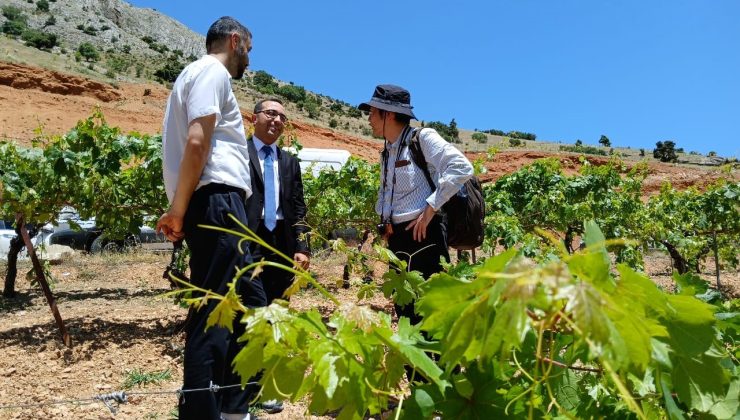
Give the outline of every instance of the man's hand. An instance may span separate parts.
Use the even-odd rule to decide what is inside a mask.
[[[407,226],[406,230],[409,230],[413,228],[413,239],[419,242],[423,241],[426,237],[427,226],[431,221],[435,214],[435,210],[429,205],[427,205],[423,212],[414,220]]]
[[[171,208],[161,216],[158,221],[156,227],[156,233],[163,233],[167,238],[169,240],[173,242],[180,240],[184,238],[184,233],[182,232],[184,215],[173,212]]]
[[[296,266],[306,270],[309,268],[310,263],[310,259],[308,255],[303,253],[297,252],[294,255],[294,262]]]

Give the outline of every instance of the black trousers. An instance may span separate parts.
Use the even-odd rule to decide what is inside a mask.
[[[265,266],[260,276],[267,300],[267,304],[271,304],[274,299],[279,299],[290,300],[282,294],[290,287],[294,279],[294,275],[287,271],[277,267]],[[274,230],[270,231],[264,226],[264,222],[261,221],[257,230],[257,235],[267,243],[292,259],[293,255],[293,251],[287,249],[287,245],[285,239],[285,233],[286,225],[284,220],[278,220]],[[271,251],[257,244],[251,244],[250,248],[254,261],[259,261],[264,258],[265,260],[291,266],[291,264],[283,258]]]
[[[425,279],[443,270],[439,260],[443,257],[446,262],[450,262],[447,240],[446,225],[442,216],[436,215],[427,227],[426,238],[420,242],[413,240],[413,228],[405,231],[410,222],[406,222],[393,225],[393,232],[388,241],[388,248],[400,259],[407,262],[410,270],[420,271]],[[402,306],[394,303],[395,310],[398,317],[407,317],[413,325],[418,324],[422,318],[414,310],[414,302]],[[408,380],[426,382],[426,379],[414,373],[414,369],[406,364],[405,368]],[[432,338],[423,330],[422,335],[427,341]]]
[[[245,194],[242,190],[220,184],[210,184],[196,190],[191,198],[184,222],[185,239],[191,252],[190,260],[191,280],[197,286],[223,294],[234,277],[237,267],[243,267],[251,263],[252,259],[248,248],[242,254],[237,250],[238,238],[234,235],[200,227],[199,224],[225,227],[239,231],[239,227],[228,215],[232,214],[245,225],[247,221],[244,204]],[[235,317],[233,335],[227,328],[213,327],[206,330],[206,320],[218,302],[210,301],[207,306],[197,310],[191,307],[186,332],[186,341],[184,355],[184,380],[183,389],[206,388],[212,383],[220,386],[240,383],[238,376],[232,373],[231,363],[241,347],[236,340],[244,331],[244,326],[239,322],[240,316]],[[248,413],[248,407],[244,391],[239,388],[233,388],[214,393],[207,391],[185,393],[181,398],[178,409],[180,419],[220,419],[220,412],[235,413]],[[259,279],[251,280],[248,273],[237,281],[237,289],[243,303],[249,307],[266,306],[266,297]]]
[[[284,292],[290,287],[294,279],[294,275],[287,271],[277,267],[265,266],[259,276],[261,280],[265,293],[268,306],[276,299],[290,300],[284,296]],[[261,221],[256,232],[258,236],[268,244],[292,259],[292,251],[288,250],[285,241],[285,224],[284,220],[278,220],[274,231],[269,231],[264,225],[264,221]],[[256,243],[250,243],[250,249],[255,262],[264,259],[269,261],[291,266],[287,261],[270,250]],[[260,386],[256,384],[246,386],[246,394],[249,401],[256,399],[260,391]],[[250,379],[250,382],[258,382],[262,376],[261,372],[254,377]]]
[[[420,271],[426,280],[433,274],[443,271],[440,262],[440,258],[450,262],[447,240],[446,226],[442,216],[436,215],[428,225],[425,240],[418,242],[413,239],[413,229],[407,231],[406,228],[410,222],[406,222],[393,225],[393,232],[388,241],[388,247],[400,259],[409,263],[409,270]],[[404,316],[410,319],[412,325],[417,323],[422,319],[414,312],[414,302],[403,306],[395,305],[396,312],[399,317]]]

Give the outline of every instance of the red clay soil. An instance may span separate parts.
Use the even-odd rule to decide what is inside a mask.
[[[11,139],[22,145],[30,145],[30,140],[37,136],[35,130],[41,126],[44,134],[52,135],[66,133],[80,120],[89,117],[94,107],[100,107],[108,123],[121,128],[124,132],[135,131],[147,134],[160,133],[165,106],[169,91],[160,84],[133,84],[121,83],[114,86],[89,79],[40,68],[0,61],[0,139]],[[303,146],[319,148],[339,148],[348,150],[354,155],[372,162],[377,162],[382,143],[373,139],[359,137],[300,121],[291,121],[292,129]],[[649,195],[658,191],[662,183],[669,180],[675,186],[682,189],[694,185],[701,188],[719,178],[719,171],[705,168],[652,162],[649,166],[649,175],[644,184],[645,193]],[[486,164],[488,172],[481,177],[486,182],[493,181],[541,158],[556,157],[567,174],[577,173],[581,165],[577,154],[563,153],[555,154],[531,151],[502,151]],[[600,165],[609,161],[605,158],[589,156],[591,164]],[[247,124],[251,116],[250,112],[242,111]],[[481,154],[467,153],[472,160]]]

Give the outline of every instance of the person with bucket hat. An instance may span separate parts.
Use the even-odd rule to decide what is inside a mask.
[[[446,227],[442,215],[437,213],[450,198],[457,193],[466,181],[473,176],[473,167],[463,153],[446,141],[432,128],[413,129],[410,125],[411,119],[416,119],[410,99],[410,92],[400,86],[385,84],[376,87],[371,99],[359,105],[360,110],[369,111],[369,121],[374,136],[385,138],[384,148],[381,154],[381,179],[376,211],[380,216],[379,233],[385,237],[389,248],[399,258],[408,262],[409,269],[420,271],[425,278],[442,270],[440,257],[449,262]],[[431,188],[424,172],[416,163],[409,146],[413,136],[417,138],[435,188]],[[420,320],[412,304],[396,307],[397,316],[407,316],[414,325]]]

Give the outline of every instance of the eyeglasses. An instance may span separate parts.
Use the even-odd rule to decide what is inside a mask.
[[[266,115],[270,120],[273,120],[279,117],[280,121],[284,123],[288,122],[288,117],[284,114],[272,109],[265,109],[267,110],[263,110],[256,112],[258,113],[262,113]]]

